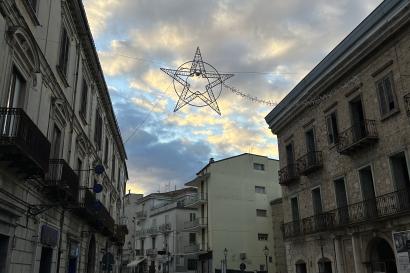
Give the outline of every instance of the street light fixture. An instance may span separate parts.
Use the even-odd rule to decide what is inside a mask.
[[[265,244],[265,248],[263,249],[265,257],[266,273],[268,273],[268,260],[269,250],[267,246]]]
[[[228,251],[226,247],[224,250],[224,262],[225,272],[224,273],[228,272],[227,271],[227,253]]]

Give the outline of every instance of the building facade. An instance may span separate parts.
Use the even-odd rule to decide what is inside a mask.
[[[286,273],[287,271],[286,255],[282,229],[283,223],[283,211],[282,198],[277,198],[270,202],[271,207],[273,236],[272,243],[273,241],[272,248],[272,254],[274,257],[276,272],[274,273]]]
[[[195,272],[196,268],[196,256],[199,250],[196,241],[196,232],[187,232],[183,229],[189,221],[196,218],[197,213],[197,209],[185,205],[196,199],[197,191],[195,188],[184,188],[178,190],[167,192],[150,194],[144,197],[140,197],[129,203],[126,200],[126,214],[128,221],[128,228],[130,232],[126,238],[124,253],[131,253],[130,260],[126,267],[129,272],[162,272],[166,273],[173,272]]]
[[[402,251],[407,251],[406,239],[399,236],[397,232],[410,230],[409,174],[410,122],[409,118],[410,76],[410,1],[391,0],[383,2],[288,94],[279,105],[270,112],[265,119],[278,139],[280,160],[279,181],[283,190],[284,231],[288,271],[294,273],[318,272],[361,273],[375,272],[396,273],[408,268],[408,259],[396,259]]]
[[[119,272],[121,252],[126,230],[121,220],[123,204],[122,200],[127,179],[126,154],[110,100],[107,88],[81,0],[58,1],[44,0],[35,1],[15,0],[0,0],[0,192],[0,272],[14,273],[85,272]]]
[[[272,252],[273,248],[272,211],[269,202],[282,195],[278,183],[277,171],[279,166],[279,161],[252,154],[242,154],[237,156],[216,161],[212,159],[202,170],[197,173],[197,177],[185,185],[198,187],[198,198],[188,206],[199,208],[198,217],[192,220],[186,228],[197,231],[197,240],[200,252],[198,256],[197,272],[204,273],[226,271],[233,272],[242,270],[247,272],[262,271],[277,272],[275,257]]]

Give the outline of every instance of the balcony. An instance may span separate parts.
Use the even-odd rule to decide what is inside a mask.
[[[48,170],[49,165],[50,143],[34,123],[22,109],[18,108],[0,108],[0,161],[5,161],[9,162],[9,168],[16,168],[30,177],[33,176],[43,176]]]
[[[355,152],[360,149],[364,148],[373,144],[378,141],[378,136],[376,128],[376,124],[374,120],[364,120],[363,123],[356,124],[344,131],[339,134],[337,146],[337,150],[340,154],[349,155]]]
[[[300,174],[303,175],[307,175],[318,170],[319,169],[323,167],[323,165],[322,152],[318,151],[311,151],[313,152],[309,152],[297,160],[298,169]]]
[[[172,228],[170,223],[166,223],[159,226],[159,231],[162,233],[167,233],[171,232]]]
[[[50,198],[56,201],[66,202],[77,203],[78,199],[79,185],[79,178],[69,165],[62,159],[51,159],[49,162],[49,166],[48,171],[45,176],[46,191]]]
[[[158,227],[156,226],[152,226],[146,230],[146,233],[150,235],[154,235],[159,233]]]
[[[184,246],[184,253],[195,253],[200,251],[200,247],[199,244],[190,244],[186,246]]]
[[[197,218],[192,221],[188,221],[184,223],[184,229],[187,230],[192,230],[190,231],[198,230],[207,226],[207,218]]]
[[[137,230],[136,232],[136,236],[137,238],[141,238],[146,237],[147,233],[146,230],[142,230],[144,229],[140,230]]]
[[[139,220],[145,220],[147,217],[147,213],[144,211],[140,211],[136,212],[136,219]]]
[[[292,182],[298,180],[300,176],[298,171],[298,167],[297,164],[289,164],[289,165],[279,170],[278,174],[279,176],[279,184],[284,185],[288,185]]]
[[[95,198],[95,194],[88,190],[84,190],[84,197],[78,208],[74,210],[76,214],[84,219],[92,226],[97,230],[103,234],[109,236],[113,236],[114,232],[115,222],[113,218],[112,218],[107,210],[101,202]]]
[[[199,193],[196,195],[192,195],[185,198],[184,203],[185,207],[191,208],[195,208],[199,207],[207,202],[207,194],[203,193]]]
[[[146,255],[149,256],[156,256],[157,254],[157,250],[155,249],[146,249]]]
[[[113,240],[118,246],[123,246],[125,242],[125,238],[128,233],[128,230],[126,225],[115,225]]]
[[[289,238],[301,235],[311,234],[319,232],[327,231],[348,226],[358,225],[373,221],[380,221],[389,218],[397,218],[398,215],[410,212],[410,191],[406,189],[382,195],[372,199],[366,200],[317,215],[305,218],[298,221],[290,222],[283,225],[284,238]]]

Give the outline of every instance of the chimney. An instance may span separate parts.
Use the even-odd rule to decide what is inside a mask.
[[[214,162],[214,158],[210,158],[209,161],[209,163],[213,163]]]

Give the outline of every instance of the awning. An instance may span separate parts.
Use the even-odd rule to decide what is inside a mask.
[[[138,264],[142,262],[144,259],[145,261],[145,257],[140,257],[133,261],[128,264],[127,265],[128,268],[130,268],[138,266]]]

